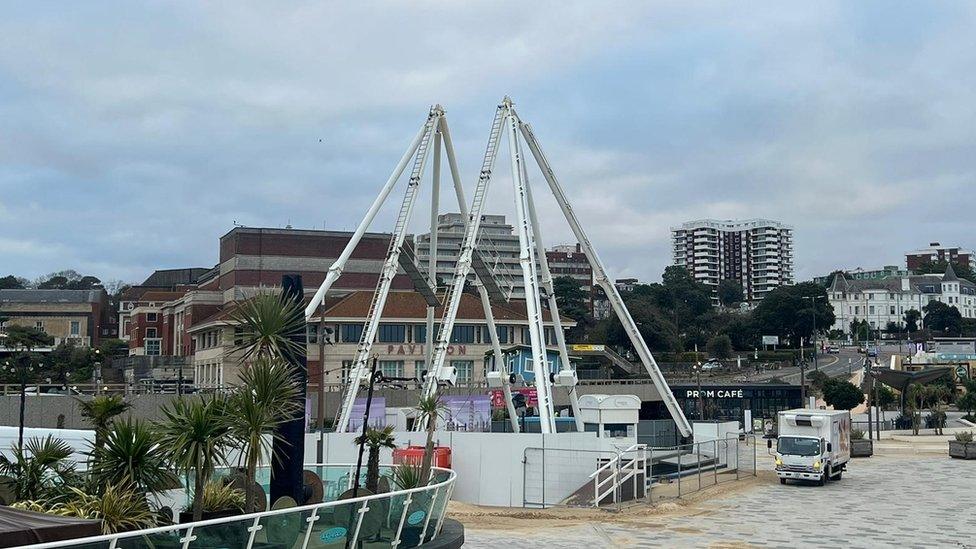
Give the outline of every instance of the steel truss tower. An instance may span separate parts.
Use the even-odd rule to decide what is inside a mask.
[[[455,384],[456,370],[445,364],[450,340],[464,288],[473,269],[476,276],[474,283],[483,304],[497,369],[487,374],[489,387],[502,389],[513,430],[518,433],[519,427],[511,394],[511,378],[503,359],[493,317],[490,293],[499,300],[498,283],[494,281],[479,247],[479,230],[502,136],[507,133],[519,239],[534,381],[538,396],[541,433],[556,433],[553,389],[567,390],[578,432],[583,430],[578,405],[576,375],[570,364],[542,234],[528,177],[527,160],[523,151],[522,139],[533,157],[594,271],[595,282],[603,289],[683,436],[691,436],[692,430],[622,300],[585,233],[529,125],[521,120],[507,97],[496,107],[479,176],[469,208],[466,204],[445,114],[440,105],[432,108],[424,124],[395,169],[305,311],[307,319],[312,316],[343,269],[349,257],[412,158],[414,162],[382,272],[375,291],[337,421],[336,432],[346,432],[356,395],[368,372],[366,366],[392,280],[399,267],[405,270],[428,303],[427,315],[428,343],[433,335],[434,307],[444,306],[435,345],[428,344],[428,367],[422,390],[423,398],[436,396],[439,384]],[[434,285],[441,148],[446,153],[460,209],[467,223],[454,274],[442,304],[437,298]],[[412,262],[412,248],[405,246],[406,230],[430,150],[433,149],[433,185],[431,211],[431,259],[428,273],[421,273]],[[550,373],[544,330],[543,302],[548,309],[555,333],[561,368],[557,373]]]

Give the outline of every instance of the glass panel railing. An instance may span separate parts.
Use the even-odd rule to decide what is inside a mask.
[[[360,514],[361,502],[343,503],[317,508],[317,520],[313,522],[307,548],[342,548],[350,544],[355,534]]]
[[[194,526],[190,535],[193,539],[189,543],[188,547],[196,549],[226,547],[246,547],[250,536],[249,528],[253,523],[253,519],[240,519],[231,521],[199,526]]]
[[[434,504],[432,508],[429,523],[426,530],[424,539],[427,541],[431,540],[435,536],[439,529],[441,519],[446,505],[449,492],[449,486],[445,485],[438,488],[434,497]]]
[[[178,548],[182,546],[181,540],[184,538],[187,529],[179,529],[175,530],[123,538],[119,539],[116,545],[117,549],[140,549],[163,548]]]

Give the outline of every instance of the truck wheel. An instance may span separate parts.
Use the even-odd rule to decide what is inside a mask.
[[[779,480],[780,484],[785,485],[786,483],[786,479],[784,478],[780,478]]]
[[[841,480],[843,472],[842,470],[836,473],[832,480],[838,481]]]
[[[822,475],[819,481],[820,486],[825,486],[827,483],[829,479],[831,473],[831,469],[828,465],[828,468],[824,470]]]

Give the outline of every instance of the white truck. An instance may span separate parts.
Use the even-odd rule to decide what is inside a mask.
[[[851,420],[849,410],[794,409],[778,412],[778,437],[776,441],[775,462],[775,469],[782,485],[788,480],[799,480],[814,481],[824,486],[829,480],[840,480],[850,458],[850,440]],[[772,440],[767,440],[767,448],[772,450]]]

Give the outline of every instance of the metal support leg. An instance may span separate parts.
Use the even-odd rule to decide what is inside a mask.
[[[343,251],[330,268],[325,279],[320,287],[316,292],[305,310],[306,319],[310,318],[324,299],[328,290],[340,275],[346,263],[379,210],[394,187],[409,161],[418,148],[427,128],[427,121],[423,125],[398,163],[390,177],[372,204]]]
[[[521,132],[529,148],[536,160],[554,196],[583,250],[594,272],[595,281],[603,288],[615,312],[625,329],[638,355],[648,372],[683,437],[689,437],[693,434],[690,424],[685,416],[646,344],[616,287],[609,278],[603,265],[577,218],[565,194],[534,135],[529,125],[519,122]]]
[[[538,272],[536,268],[537,257],[534,240],[534,231],[531,226],[526,186],[524,179],[523,161],[517,130],[517,121],[513,116],[507,121],[518,230],[521,251],[519,259],[521,264],[526,296],[526,304],[533,361],[533,368],[539,403],[540,430],[542,434],[550,434],[556,432],[550,380],[541,310]]]

